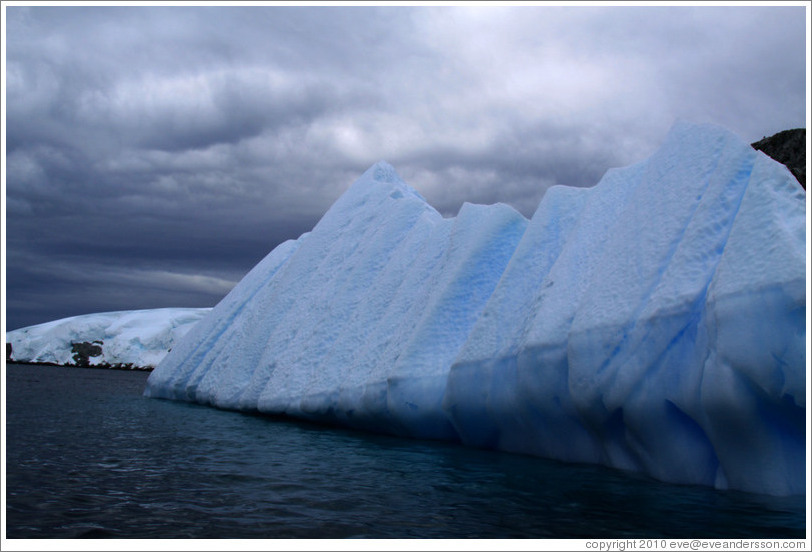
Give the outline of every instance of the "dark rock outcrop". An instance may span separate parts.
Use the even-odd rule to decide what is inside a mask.
[[[90,365],[89,358],[101,356],[103,351],[101,345],[104,343],[100,341],[95,341],[91,343],[87,342],[72,343],[73,359],[77,366],[81,366],[86,367]]]
[[[804,189],[806,180],[806,132],[804,128],[795,129],[782,131],[770,137],[765,137],[761,140],[751,144],[754,149],[761,151],[773,159],[785,165],[796,178]]]

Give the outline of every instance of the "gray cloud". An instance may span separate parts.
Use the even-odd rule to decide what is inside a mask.
[[[8,329],[84,312],[167,306],[209,306],[274,246],[311,228],[337,197],[372,163],[385,158],[444,215],[454,215],[463,202],[508,203],[530,217],[549,185],[593,186],[608,168],[633,163],[653,153],[676,118],[722,123],[748,141],[805,123],[805,12],[803,7],[635,8],[469,7],[29,7],[7,6],[6,124],[7,320]]]

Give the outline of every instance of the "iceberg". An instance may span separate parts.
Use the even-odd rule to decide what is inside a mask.
[[[719,126],[677,122],[652,158],[609,172],[594,188],[551,187],[530,220],[506,205],[464,205],[455,218],[443,218],[384,161],[372,166],[337,200],[311,232],[275,247],[163,360],[148,379],[145,396],[203,403],[221,408],[289,416],[415,438],[455,440],[470,445],[575,462],[595,463],[645,474],[659,480],[778,495],[805,493],[806,354],[805,193],[788,170]]]
[[[6,342],[12,346],[9,361],[32,363],[147,369],[154,368],[194,325],[209,312],[211,308],[163,308],[97,313],[70,317],[6,332]]]

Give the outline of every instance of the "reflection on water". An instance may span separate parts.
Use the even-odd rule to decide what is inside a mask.
[[[80,537],[170,538],[412,538],[765,537],[804,538],[804,497],[776,498],[693,487],[669,485],[599,467],[563,464],[524,456],[468,449],[452,444],[406,440],[218,410],[204,406],[142,398],[146,373],[9,365],[7,375],[7,538]]]

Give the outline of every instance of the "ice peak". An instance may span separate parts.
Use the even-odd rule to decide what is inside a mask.
[[[411,197],[416,198],[428,205],[428,203],[422,195],[404,181],[393,166],[384,160],[380,160],[367,169],[363,174],[351,187],[351,189],[359,187],[366,191],[372,183],[379,185],[384,185],[394,189],[390,196],[396,199],[402,197]]]
[[[398,183],[402,183],[403,181],[393,166],[384,160],[380,160],[374,164],[364,173],[364,177],[369,177],[378,182]]]

